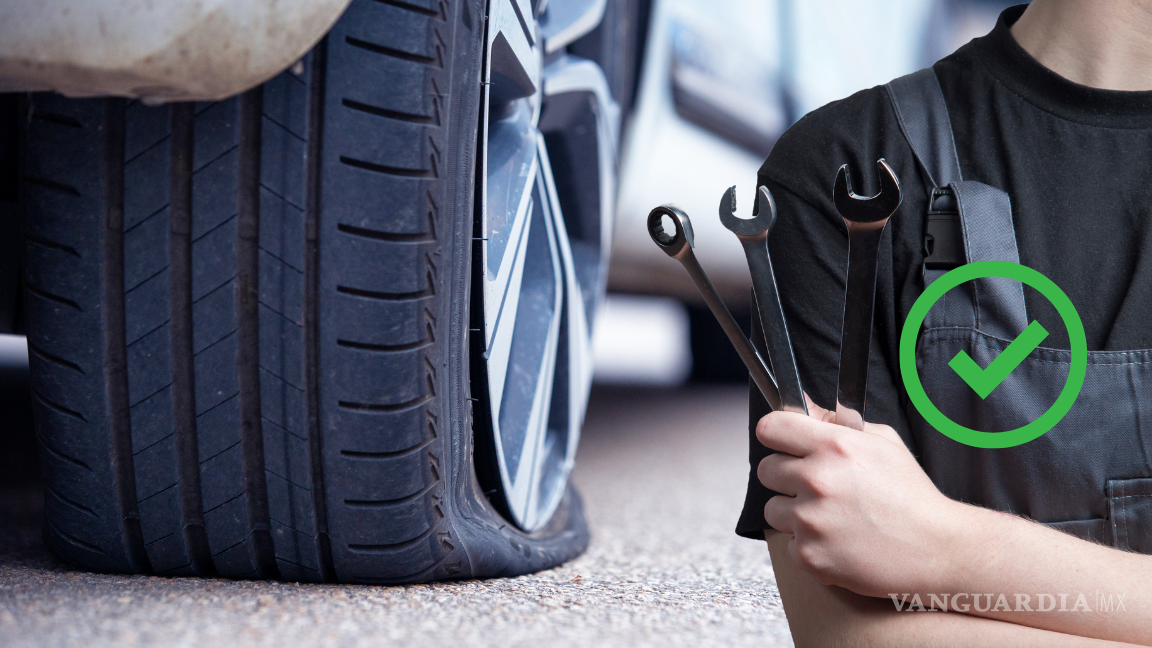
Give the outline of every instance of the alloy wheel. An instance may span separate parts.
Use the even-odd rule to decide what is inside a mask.
[[[597,26],[603,15],[605,1],[567,0],[490,0],[481,119],[473,277],[473,388],[478,476],[491,501],[519,528],[530,532],[548,523],[562,498],[574,460],[591,382],[591,332],[595,313],[603,296],[614,199],[619,110],[610,94],[604,74],[596,62],[567,54],[564,47]]]

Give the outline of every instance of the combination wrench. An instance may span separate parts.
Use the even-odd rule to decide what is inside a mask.
[[[747,258],[756,302],[754,310],[759,318],[770,363],[780,394],[781,408],[785,411],[808,414],[805,398],[774,276],[768,245],[768,236],[776,220],[776,206],[770,191],[761,185],[757,193],[757,202],[753,217],[749,219],[737,218],[735,187],[728,188],[720,201],[719,216],[723,225],[738,237]]]
[[[777,412],[782,409],[781,397],[775,380],[761,357],[744,334],[708,278],[693,252],[693,233],[690,220],[683,211],[675,207],[665,205],[653,209],[648,216],[647,226],[653,241],[671,257],[682,264],[749,371],[750,375],[772,409]],[[674,223],[674,230],[671,234],[665,231],[662,221],[666,216]]]
[[[883,158],[877,161],[880,192],[873,197],[862,197],[853,193],[847,164],[839,168],[834,187],[834,203],[847,228],[849,236],[849,250],[835,416],[835,423],[859,430],[863,430],[867,385],[868,363],[873,320],[879,244],[888,221],[902,202],[902,192],[897,177]]]

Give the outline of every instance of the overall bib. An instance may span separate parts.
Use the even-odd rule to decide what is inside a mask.
[[[1152,350],[1089,352],[1084,388],[1069,413],[1042,437],[1010,449],[979,449],[953,441],[928,424],[912,405],[907,406],[911,430],[923,468],[943,493],[956,500],[1021,515],[1085,539],[1133,551],[1152,554]],[[1021,282],[987,277],[953,288],[928,312],[917,347],[916,362],[927,395],[941,412],[957,423],[986,433],[1016,430],[1041,416],[1055,401],[1069,376],[1070,351],[1038,347],[985,399],[981,399],[947,364],[962,349],[985,368],[1029,325]],[[892,81],[886,86],[902,129],[915,154],[927,185],[934,188],[930,197],[928,234],[933,238],[924,276],[926,286],[944,274],[941,258],[958,254],[957,264],[994,260],[1020,263],[1008,194],[983,183],[962,180],[946,105],[935,73],[929,68]]]

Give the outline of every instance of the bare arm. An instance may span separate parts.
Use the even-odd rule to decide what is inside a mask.
[[[964,601],[947,609],[1066,634],[1152,645],[1152,557],[1093,544],[1017,517],[956,502],[941,494],[891,428],[870,424],[861,432],[830,423],[831,414],[811,404],[812,416],[776,412],[763,418],[756,433],[763,444],[780,451],[760,463],[759,478],[768,487],[785,495],[774,497],[766,507],[767,522],[783,533],[779,541],[792,564],[826,585],[837,585],[891,606],[890,594],[932,605],[931,595],[954,603],[958,594]]]
[[[1152,645],[1152,556],[1126,552],[1092,543],[1015,516],[956,503],[955,508],[968,514],[950,559],[957,569],[945,582],[944,591],[985,592],[997,596],[1004,595],[1007,606],[971,613],[1062,632]],[[1040,606],[1039,593],[1047,593],[1050,597]]]
[[[786,614],[794,640],[798,648],[813,646],[883,646],[887,647],[914,646],[1014,646],[1043,648],[1120,646],[1126,645],[1098,639],[1090,639],[952,612],[897,611],[890,600],[863,596],[833,585],[824,585],[798,567],[788,553],[788,535],[775,531],[766,531],[765,535]]]

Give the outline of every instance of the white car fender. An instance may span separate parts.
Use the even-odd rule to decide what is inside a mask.
[[[351,0],[0,0],[0,92],[52,90],[71,96],[111,95],[142,98],[153,104],[166,101],[216,100],[250,89],[292,65],[320,40],[342,13]]]

